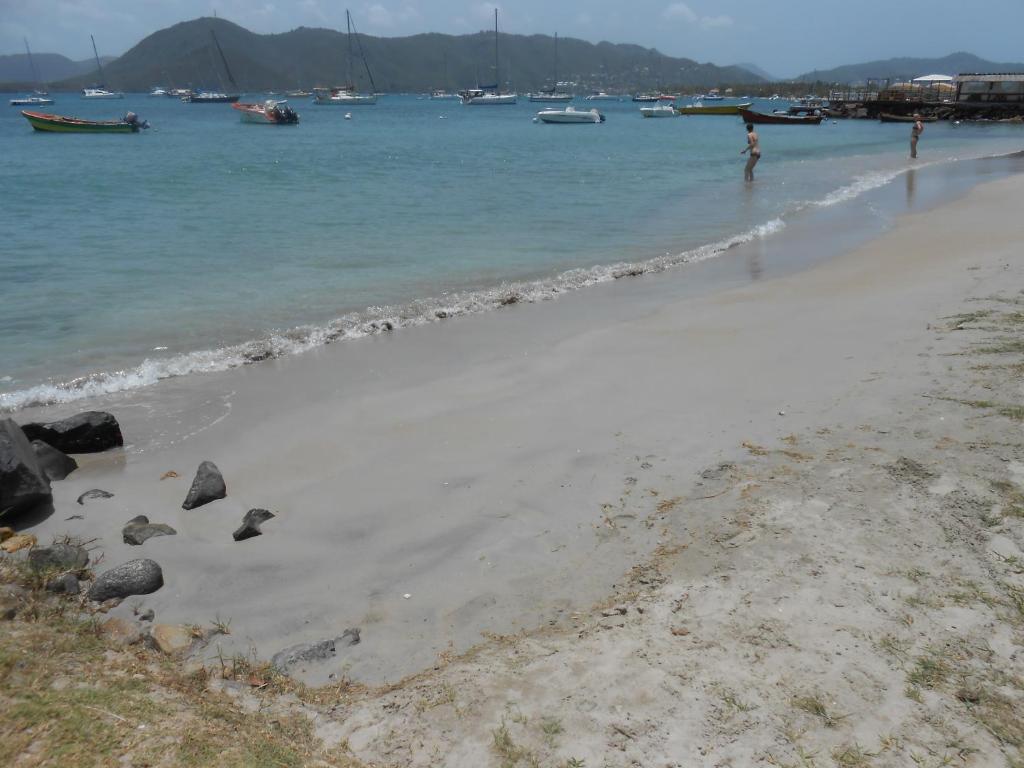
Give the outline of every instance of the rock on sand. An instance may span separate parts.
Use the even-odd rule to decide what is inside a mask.
[[[144,515],[139,515],[127,523],[122,530],[122,535],[124,543],[137,546],[142,544],[149,538],[156,536],[173,535],[177,533],[175,529],[166,524],[150,523],[148,518]]]
[[[42,469],[50,481],[59,481],[64,479],[79,466],[75,460],[41,440],[34,440],[30,443]]]
[[[87,595],[90,600],[100,602],[113,598],[122,598],[133,595],[151,594],[163,586],[162,570],[156,562],[150,559],[136,559],[115,567],[101,574],[89,589]]]
[[[275,517],[275,515],[267,510],[263,509],[252,509],[247,512],[243,518],[242,525],[232,533],[235,541],[241,541],[253,537],[261,535],[260,525],[264,522]]]
[[[104,412],[91,411],[78,414],[69,418],[44,424],[30,423],[22,427],[25,434],[31,440],[40,440],[65,453],[87,453],[98,452],[123,445],[123,439],[118,422],[112,414]]]
[[[226,487],[222,475],[214,463],[210,461],[203,461],[199,466],[187,496],[182,505],[183,509],[190,510],[208,503],[212,501],[226,497]]]
[[[19,513],[51,501],[52,497],[49,480],[39,462],[27,437],[12,419],[2,419],[0,423],[0,517],[10,512]]]

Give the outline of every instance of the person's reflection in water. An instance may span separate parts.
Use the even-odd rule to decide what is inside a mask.
[[[908,208],[913,206],[916,189],[916,169],[909,169],[906,173],[906,201]]]

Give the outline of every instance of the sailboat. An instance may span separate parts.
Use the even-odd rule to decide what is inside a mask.
[[[202,89],[198,92],[189,94],[182,97],[182,100],[190,103],[236,103],[240,97],[238,93],[229,94],[222,92],[211,91]],[[219,54],[225,71],[232,86],[237,90],[238,86],[233,77],[225,56],[213,29],[210,30],[213,42]]]
[[[81,93],[81,97],[87,99],[123,99],[125,95],[121,92],[114,92],[109,90],[106,86],[102,65],[99,59],[94,37],[90,34],[95,59],[100,77],[100,84],[95,86],[84,88]]]
[[[459,98],[458,94],[451,93],[446,90],[446,88],[442,88],[431,91],[430,98],[432,100],[453,100]],[[447,86],[449,80],[448,76],[447,57],[447,52],[444,55],[444,81]]]
[[[27,53],[30,69],[35,87],[34,94],[21,98],[10,99],[10,106],[28,106],[51,105],[55,102],[46,92],[42,87],[37,73],[27,39],[24,39],[25,48]]]
[[[498,9],[495,7],[495,84],[462,91],[459,94],[464,105],[513,105],[517,103],[517,96],[513,93],[501,93],[500,88],[498,45]]]
[[[570,94],[558,91],[557,61],[558,43],[558,35],[556,31],[554,38],[554,69],[553,86],[549,89],[536,93],[530,94],[529,99],[532,102],[545,102],[566,103],[572,100],[573,96]]]
[[[359,53],[371,87],[371,93],[367,94],[356,92],[353,75],[353,25],[350,12],[346,8],[347,42],[347,84],[343,86],[338,86],[328,89],[314,89],[315,95],[314,103],[320,105],[337,105],[341,106],[370,105],[376,104],[376,88],[359,39],[355,38],[359,49]]]

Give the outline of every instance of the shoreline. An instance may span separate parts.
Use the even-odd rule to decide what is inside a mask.
[[[496,311],[514,304],[537,304],[628,278],[658,274],[728,255],[732,250],[754,247],[766,238],[785,236],[785,228],[814,226],[813,218],[834,206],[841,208],[890,186],[901,177],[947,173],[950,168],[1002,163],[1006,174],[1024,171],[1021,152],[1013,152],[912,165],[885,173],[877,172],[855,179],[820,199],[794,203],[781,215],[741,233],[676,253],[653,257],[640,261],[593,265],[526,280],[504,281],[494,286],[452,290],[435,297],[418,298],[397,306],[367,307],[319,324],[311,323],[266,332],[257,338],[222,347],[182,352],[168,358],[149,358],[127,369],[91,373],[57,383],[44,383],[0,394],[0,413],[15,415],[31,411],[73,407],[132,393],[170,379],[229,371],[244,366],[307,353],[338,342],[349,341]],[[830,256],[851,245],[828,246]],[[953,195],[966,192],[961,181]],[[908,181],[907,211],[912,208]],[[850,216],[840,227],[851,229]],[[922,188],[930,184],[926,178],[920,181]],[[939,192],[939,201],[951,193]],[[876,225],[875,233],[885,229]]]
[[[541,625],[568,627],[573,614],[609,594],[629,569],[661,545],[663,531],[630,508],[640,499],[684,497],[690,478],[711,462],[737,460],[744,444],[776,440],[780,429],[799,430],[854,409],[857,392],[887,366],[889,388],[910,387],[897,375],[937,297],[955,297],[963,286],[930,270],[970,264],[972,256],[946,253],[953,241],[934,241],[942,251],[938,262],[917,243],[897,263],[879,263],[878,248],[888,251],[923,219],[945,232],[948,211],[992,197],[992,187],[1020,188],[1021,176],[978,187],[957,204],[903,218],[892,232],[858,250],[773,280],[742,281],[723,263],[707,267],[720,273],[726,289],[708,295],[676,296],[680,280],[612,285],[580,302],[553,302],[446,327],[441,334],[430,328],[209,377],[201,390],[187,385],[174,408],[144,399],[117,412],[128,437],[149,428],[155,436],[121,454],[88,456],[81,469],[54,487],[55,506],[64,511],[82,491],[98,486],[117,494],[108,504],[89,506],[83,520],[66,520],[60,512],[32,530],[42,539],[66,533],[98,540],[108,563],[149,556],[165,567],[165,588],[114,610],[111,615],[130,617],[132,608],[145,604],[167,623],[230,617],[236,630],[218,643],[225,653],[254,650],[262,657],[359,626],[364,640],[331,664],[308,670],[302,678],[319,684],[340,673],[371,684],[400,679],[479,642],[482,631],[509,635]],[[192,471],[205,458],[217,462],[227,479],[228,498],[195,512],[179,510]],[[140,512],[179,531],[138,548],[120,543],[120,526]],[[271,508],[278,516],[258,539],[234,543],[229,534],[249,507]],[[884,411],[886,398],[876,395],[868,404]],[[159,480],[171,468],[184,479]],[[878,339],[888,335],[890,348],[878,350]]]

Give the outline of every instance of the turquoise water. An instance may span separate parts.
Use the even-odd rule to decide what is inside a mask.
[[[505,302],[548,298],[632,270],[657,270],[720,254],[723,242],[770,235],[801,210],[841,202],[891,179],[905,167],[909,126],[848,121],[814,127],[761,126],[764,154],[753,187],[742,184],[744,129],[737,117],[641,119],[635,103],[599,103],[608,120],[603,125],[551,126],[531,122],[538,106],[470,107],[407,96],[384,96],[376,106],[337,108],[292,101],[303,119],[295,128],[242,124],[228,105],[193,105],[136,95],[121,102],[89,102],[59,94],[53,113],[112,118],[131,108],[154,126],[138,136],[37,135],[14,107],[0,114],[0,210],[0,410],[141,386],[165,377],[213,370],[388,328],[490,309]],[[952,125],[929,124],[922,140],[920,164],[1015,151],[1024,143],[1024,129],[1013,125]]]

